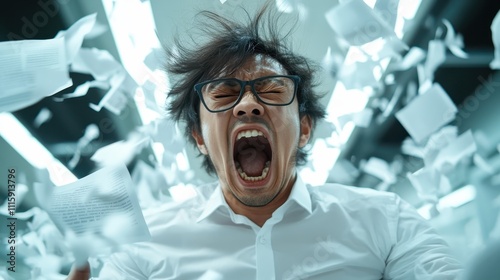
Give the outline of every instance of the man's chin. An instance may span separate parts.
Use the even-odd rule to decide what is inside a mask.
[[[253,207],[262,207],[267,205],[272,202],[277,195],[277,194],[272,196],[270,195],[255,194],[253,195],[246,195],[238,196],[233,193],[233,194],[237,200],[241,203],[246,206]]]

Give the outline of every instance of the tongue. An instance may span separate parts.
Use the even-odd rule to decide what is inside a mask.
[[[249,176],[256,177],[261,175],[264,168],[267,160],[267,156],[264,151],[259,151],[254,148],[248,148],[239,152],[237,158],[243,171]]]

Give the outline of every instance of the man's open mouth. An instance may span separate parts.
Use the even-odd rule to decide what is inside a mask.
[[[269,141],[265,136],[263,132],[253,129],[247,130],[240,131],[237,135],[233,150],[233,157],[237,171],[243,180],[253,182],[263,180],[267,177],[272,159],[272,150]]]

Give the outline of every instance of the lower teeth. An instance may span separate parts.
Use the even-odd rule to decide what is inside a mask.
[[[238,161],[236,164],[237,170],[241,177],[243,179],[247,181],[257,181],[262,180],[266,178],[269,171],[270,161],[268,161],[265,163],[265,167],[262,171],[262,174],[259,176],[248,176],[242,169]]]

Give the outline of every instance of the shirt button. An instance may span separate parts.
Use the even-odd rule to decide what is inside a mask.
[[[261,237],[260,239],[260,243],[262,244],[266,244],[267,241],[265,237]]]

